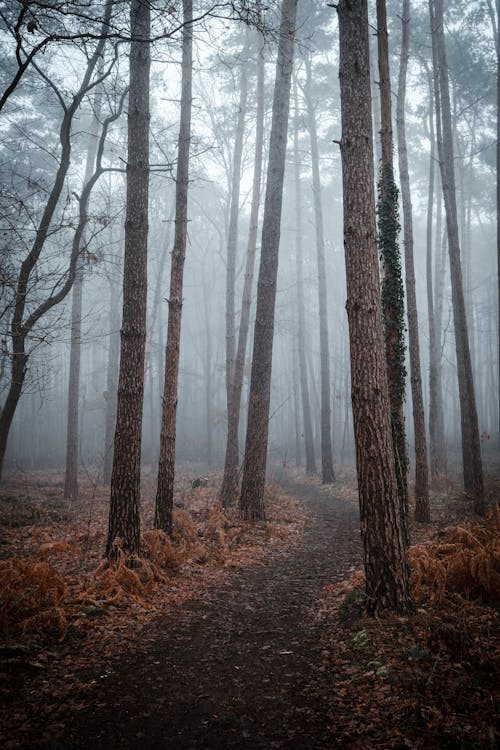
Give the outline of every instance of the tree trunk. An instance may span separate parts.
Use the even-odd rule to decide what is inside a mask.
[[[128,112],[128,147],[122,325],[116,425],[111,483],[109,520],[106,552],[107,558],[116,558],[118,545],[128,556],[140,553],[140,517],[139,513],[140,493],[142,416],[143,412],[147,285],[148,198],[149,188],[149,100],[150,44],[141,40],[150,38],[150,5],[140,0],[132,0],[130,12],[131,33],[130,64],[130,82]]]
[[[75,277],[72,296],[70,358],[69,372],[66,457],[64,498],[70,501],[78,499],[79,434],[79,400],[80,378],[81,342],[81,322],[84,278],[83,269],[84,261],[80,260],[80,268]],[[88,183],[93,174],[98,145],[98,135],[102,98],[101,91],[97,91],[94,98],[94,109],[90,126],[84,184]]]
[[[302,209],[299,140],[299,114],[296,81],[294,80],[294,172],[295,194],[295,213],[296,221],[295,244],[297,291],[297,331],[300,390],[302,405],[306,467],[306,474],[311,475],[316,474],[316,469],[309,389],[306,353],[305,312],[303,279],[304,275],[303,267],[302,224]]]
[[[244,464],[239,509],[242,517],[249,520],[265,520],[264,495],[266,467],[274,322],[283,186],[285,166],[291,77],[293,65],[293,54],[297,0],[282,0],[280,32],[274,93],[265,201],[264,208],[255,326]]]
[[[232,388],[234,379],[235,355],[235,285],[238,236],[239,203],[240,195],[241,169],[247,102],[248,76],[248,65],[247,61],[249,30],[247,26],[244,46],[242,50],[239,105],[235,133],[234,151],[233,158],[227,248],[226,281],[226,392],[228,420],[231,409]],[[236,433],[230,444],[228,439],[227,449],[231,452],[230,458],[231,466],[238,465],[239,455],[238,437]]]
[[[83,268],[76,273],[73,287],[71,317],[71,336],[68,393],[67,430],[64,499],[70,502],[78,499],[79,434],[79,393],[81,349],[81,321],[83,294]]]
[[[442,232],[442,216],[443,210],[442,189],[439,193],[437,208],[435,243],[436,248],[434,268],[435,272],[434,308],[435,324],[436,358],[435,357],[436,369],[436,440],[438,473],[447,474],[447,455],[445,433],[443,390],[443,361],[444,337],[443,322],[444,290],[447,262],[447,249],[448,241],[446,229]],[[438,171],[439,181],[441,175]]]
[[[187,239],[188,207],[189,156],[191,136],[192,85],[192,0],[183,0],[182,75],[181,105],[176,184],[175,233],[171,264],[169,305],[163,398],[162,421],[155,514],[155,527],[170,534],[172,527],[172,518],[175,466],[176,419],[177,405],[183,284],[183,274]]]
[[[301,468],[303,464],[302,459],[301,425],[300,416],[300,397],[299,392],[298,369],[296,343],[292,334],[291,350],[292,352],[292,374],[293,390],[294,412],[295,447],[295,464],[297,468]]]
[[[402,528],[405,544],[409,544],[408,521],[408,495],[407,476],[408,464],[403,407],[405,394],[405,358],[404,295],[400,252],[398,237],[400,229],[398,217],[398,190],[394,179],[391,92],[388,51],[388,41],[385,0],[377,0],[377,27],[378,61],[380,85],[381,123],[381,162],[379,188],[378,217],[379,246],[383,268],[382,299],[385,329],[385,340],[391,410],[391,417]]]
[[[306,75],[305,99],[307,107],[308,121],[311,149],[311,158],[317,255],[319,310],[320,352],[321,428],[322,480],[323,485],[331,483],[335,480],[333,465],[331,430],[331,401],[327,299],[325,249],[320,175],[319,168],[319,155],[315,113],[312,98],[312,77],[310,56],[305,56]]]
[[[340,38],[340,74],[342,129],[341,145],[344,205],[344,240],[347,286],[347,307],[350,339],[352,403],[356,444],[357,468],[368,609],[372,612],[385,607],[404,612],[411,609],[408,562],[401,525],[390,417],[390,408],[380,293],[375,214],[370,78],[368,47],[368,17],[366,0],[339,0],[338,7]]]
[[[94,180],[81,192],[79,222],[74,236],[68,268],[60,280],[61,284],[56,292],[50,293],[25,317],[26,308],[29,303],[30,288],[33,282],[32,278],[50,232],[52,222],[66,178],[70,164],[72,143],[71,138],[71,129],[74,116],[84,97],[91,86],[92,77],[101,58],[105,43],[105,31],[109,25],[113,3],[108,0],[101,29],[102,33],[95,50],[89,60],[80,86],[69,105],[65,106],[59,134],[61,149],[60,161],[31,248],[21,265],[16,283],[10,331],[12,346],[11,378],[5,401],[0,414],[0,478],[1,480],[9,432],[21,394],[27,370],[29,354],[26,350],[26,341],[31,331],[45,314],[63,300],[71,290],[75,277],[80,241],[87,218],[87,206],[90,193]]]
[[[434,80],[438,142],[438,149],[447,224],[453,311],[460,404],[464,485],[465,489],[473,498],[475,512],[483,515],[485,510],[484,495],[484,487],[478,423],[463,289],[457,214],[454,168],[454,158],[448,74],[443,24],[443,0],[429,0],[433,52]]]
[[[259,31],[257,82],[257,97],[256,136],[255,145],[253,179],[249,229],[245,272],[237,350],[228,405],[228,429],[223,480],[219,497],[224,507],[230,505],[236,495],[238,484],[239,458],[239,445],[238,436],[242,389],[250,318],[251,301],[257,241],[259,209],[261,192],[264,124],[264,36]]]
[[[496,210],[497,232],[497,299],[498,311],[497,309],[498,345],[497,359],[498,365],[498,402],[499,410],[498,441],[500,446],[500,0],[496,0],[496,20],[497,24],[496,33],[496,132],[497,136],[496,149]]]
[[[417,521],[427,524],[430,520],[428,472],[426,434],[420,361],[420,351],[413,246],[414,248],[412,208],[406,139],[405,116],[406,79],[409,54],[410,28],[410,0],[403,0],[402,19],[402,40],[397,102],[397,124],[399,167],[404,224],[404,238],[407,308],[410,364],[410,372],[415,440],[415,516]]]
[[[446,471],[446,457],[444,437],[444,422],[442,406],[441,356],[440,337],[441,326],[438,322],[438,312],[435,298],[439,285],[439,273],[433,274],[433,266],[438,269],[438,261],[441,256],[441,198],[439,197],[437,208],[435,254],[437,260],[433,265],[433,210],[435,198],[435,163],[436,159],[435,144],[433,89],[432,77],[425,61],[425,68],[428,80],[429,96],[429,138],[430,142],[429,181],[427,209],[426,242],[426,284],[429,327],[429,418],[430,462],[431,476],[437,476]]]
[[[113,458],[113,439],[116,426],[117,397],[120,344],[119,330],[120,322],[118,292],[118,282],[111,277],[110,284],[109,341],[106,374],[105,409],[105,428],[103,470],[103,483],[109,485],[111,481]]]
[[[497,394],[499,406],[498,421],[498,443],[500,446],[500,0],[496,0],[494,9],[493,4],[493,0],[487,0],[490,17],[495,44],[496,58],[496,132],[497,136],[496,147],[496,211],[497,233],[497,312],[497,327],[498,347],[497,356],[498,376],[498,392]]]

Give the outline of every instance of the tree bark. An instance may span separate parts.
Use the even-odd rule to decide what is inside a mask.
[[[26,341],[33,328],[48,311],[59,304],[71,290],[75,279],[80,237],[87,219],[86,213],[89,195],[95,180],[91,182],[83,192],[80,201],[80,211],[79,222],[75,233],[67,271],[61,278],[59,284],[54,284],[52,293],[37,304],[25,319],[33,275],[47,239],[70,164],[71,152],[71,129],[74,116],[85,95],[92,86],[92,77],[101,58],[105,43],[104,30],[108,28],[113,3],[108,0],[102,28],[103,34],[87,64],[80,87],[68,106],[64,106],[64,113],[59,134],[61,149],[60,162],[30,250],[21,265],[16,284],[10,330],[12,349],[11,378],[5,401],[0,414],[0,480],[3,472],[3,466],[9,433],[18,403],[21,396],[27,369],[29,354],[26,350]]]
[[[148,40],[150,33],[150,5],[140,0],[132,0],[130,11],[131,38],[130,57],[130,82],[128,112],[128,146],[122,324],[116,424],[111,482],[110,503],[106,557],[114,559],[117,555],[119,546],[128,557],[140,553],[140,514],[141,439],[144,390],[144,372],[146,328],[148,216],[149,176],[149,122],[150,46]]]
[[[472,496],[475,512],[482,515],[485,511],[484,490],[478,421],[475,396],[463,288],[455,186],[453,141],[447,64],[443,24],[443,0],[429,0],[433,57],[438,149],[447,224],[453,311],[460,405],[464,488]]]
[[[428,523],[430,519],[427,450],[420,358],[420,352],[414,259],[413,220],[406,139],[405,116],[406,78],[409,53],[410,31],[410,0],[403,0],[402,19],[402,39],[396,117],[397,126],[399,167],[404,225],[404,240],[407,308],[410,366],[410,372],[415,440],[415,519],[422,523]]]
[[[493,0],[487,0],[490,17],[495,44],[496,60],[496,132],[497,136],[496,149],[496,191],[497,253],[497,341],[498,348],[497,353],[498,392],[497,394],[499,407],[498,420],[498,443],[500,446],[500,0],[495,0],[495,9],[493,6]]]
[[[249,30],[247,26],[244,46],[242,50],[239,105],[235,133],[231,186],[231,193],[228,230],[226,274],[226,390],[228,423],[230,418],[232,392],[234,379],[236,330],[235,317],[235,288],[239,209],[242,155],[247,104],[248,74],[248,63],[246,59],[248,51]],[[238,466],[239,458],[238,432],[230,441],[228,437],[226,453],[230,451],[229,460],[232,467]]]
[[[283,0],[281,14],[280,32],[276,71],[263,223],[255,326],[244,463],[239,508],[242,518],[250,520],[265,520],[264,495],[267,451],[274,322],[283,186],[285,166],[291,77],[292,72],[297,0]]]
[[[116,427],[117,397],[120,345],[119,329],[120,323],[118,292],[118,281],[114,277],[109,278],[110,290],[109,337],[106,373],[105,412],[105,428],[103,470],[103,484],[110,485],[111,477],[113,461],[114,435]]]
[[[375,213],[372,130],[368,41],[368,16],[366,0],[339,0],[338,7],[340,38],[340,74],[342,128],[341,147],[344,203],[344,242],[348,299],[347,306],[350,340],[352,402],[356,448],[358,481],[368,609],[372,612],[385,607],[404,612],[411,609],[407,552],[402,534],[390,417],[390,407],[380,292]]]
[[[221,504],[226,507],[232,503],[237,493],[239,466],[239,446],[238,435],[245,360],[250,319],[251,300],[257,242],[258,224],[262,177],[264,123],[264,36],[258,31],[259,35],[257,77],[257,102],[256,133],[252,192],[246,262],[237,350],[228,405],[228,428],[224,472],[220,495]]]
[[[426,235],[426,283],[428,314],[429,340],[429,418],[430,464],[431,475],[436,476],[446,472],[446,455],[444,435],[444,422],[442,398],[441,359],[440,337],[441,327],[439,322],[437,298],[441,275],[437,272],[441,255],[441,219],[442,205],[440,195],[437,206],[435,254],[436,258],[433,263],[433,212],[436,192],[435,188],[436,176],[435,164],[436,158],[435,150],[434,99],[432,78],[426,60],[424,64],[428,80],[429,96],[429,134],[430,148]],[[436,273],[432,272],[435,267]]]
[[[400,229],[398,217],[398,192],[394,177],[392,123],[391,88],[389,67],[388,40],[385,0],[377,0],[377,36],[381,115],[381,159],[378,210],[378,228],[379,246],[383,269],[382,300],[385,329],[385,341],[391,411],[391,417],[402,528],[405,544],[409,545],[408,518],[408,491],[407,478],[408,464],[404,417],[405,377],[404,295],[400,252],[398,238]]]
[[[175,233],[171,264],[169,307],[165,361],[165,369],[158,477],[155,511],[155,527],[171,534],[174,487],[175,462],[176,420],[177,407],[183,284],[183,277],[187,238],[188,208],[189,157],[191,136],[192,87],[192,0],[183,0],[182,75],[181,105],[176,184]]]
[[[311,475],[316,474],[316,467],[311,412],[308,376],[306,356],[306,336],[304,290],[303,279],[304,273],[303,269],[302,220],[302,209],[301,186],[299,142],[299,134],[300,130],[298,101],[296,83],[294,79],[294,175],[295,197],[295,217],[296,221],[295,242],[296,275],[297,283],[297,334],[300,389],[303,419],[306,466],[306,474]]]
[[[65,500],[73,501],[78,499],[79,434],[79,402],[81,347],[81,321],[83,297],[83,287],[84,279],[83,268],[84,262],[80,260],[80,268],[76,273],[72,293],[71,328],[70,362],[69,367],[67,428],[65,481],[64,496]],[[87,150],[87,156],[84,180],[85,186],[93,175],[98,145],[97,140],[102,99],[101,91],[97,91],[94,97],[94,109],[91,120]],[[82,245],[85,239],[82,234]]]
[[[319,312],[320,352],[321,433],[322,475],[322,484],[330,484],[335,480],[332,455],[330,363],[328,332],[328,313],[323,215],[321,197],[321,185],[319,167],[319,155],[315,112],[312,97],[312,74],[310,56],[305,56],[306,77],[305,98],[307,110],[311,150],[311,159],[314,205],[317,257]]]

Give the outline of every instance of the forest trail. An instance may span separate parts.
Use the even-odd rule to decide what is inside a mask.
[[[355,507],[335,497],[335,486],[326,494],[318,486],[296,484],[288,478],[280,484],[303,503],[310,517],[300,544],[290,552],[266,560],[264,565],[231,571],[224,583],[206,591],[204,597],[161,615],[135,649],[111,658],[101,667],[104,677],[86,699],[87,707],[73,715],[64,737],[58,743],[57,748],[159,748],[170,749],[263,748],[329,749],[335,743],[329,730],[328,711],[324,698],[328,689],[321,667],[321,650],[314,618],[315,602],[325,584],[343,579],[360,560],[359,520]]]

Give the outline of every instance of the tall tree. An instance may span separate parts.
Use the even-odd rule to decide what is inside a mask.
[[[238,434],[242,389],[250,318],[251,300],[257,242],[258,223],[261,189],[264,133],[264,78],[265,68],[264,45],[265,41],[262,33],[258,33],[257,73],[257,90],[256,94],[257,104],[253,179],[246,261],[238,341],[230,394],[228,402],[228,428],[224,472],[220,495],[222,505],[229,506],[236,494],[238,483],[239,459]]]
[[[312,73],[310,55],[305,55],[306,83],[304,91],[307,110],[307,117],[311,151],[311,159],[317,258],[319,310],[320,352],[321,433],[322,475],[322,484],[332,483],[335,479],[334,475],[331,438],[331,401],[328,320],[327,289],[324,233],[319,164],[319,153],[315,111],[312,93]]]
[[[165,368],[158,476],[155,511],[155,527],[171,533],[174,487],[176,426],[183,285],[183,277],[187,240],[188,208],[189,157],[191,136],[192,86],[192,49],[193,43],[192,16],[192,0],[183,0],[182,65],[181,104],[176,181],[175,216],[175,232],[171,263],[169,307],[165,361]]]
[[[120,322],[119,295],[119,282],[116,276],[116,272],[113,267],[108,275],[109,289],[109,334],[106,370],[105,411],[105,427],[103,464],[102,471],[104,484],[110,485],[111,479],[113,461],[114,435],[116,425],[117,395],[120,348],[120,338],[119,334]]]
[[[116,555],[115,544],[119,543],[127,556],[140,552],[140,513],[141,443],[144,385],[144,372],[146,328],[148,216],[149,178],[149,131],[150,109],[149,97],[150,75],[150,5],[142,0],[131,0],[130,13],[130,27],[131,39],[129,64],[130,78],[128,113],[128,140],[123,299],[117,409],[110,497],[110,505],[106,554],[110,559]]]
[[[297,0],[283,0],[282,5],[273,105],[262,235],[255,326],[244,463],[239,508],[242,517],[249,520],[261,520],[265,519],[264,496],[267,451],[274,322],[283,187],[286,153],[291,77],[293,66],[293,57]]]
[[[500,0],[487,0],[488,9],[491,22],[493,36],[495,44],[496,62],[496,133],[497,137],[496,144],[496,211],[497,233],[497,295],[498,315],[497,324],[498,328],[497,332],[498,338],[497,364],[498,386],[499,411],[498,440],[500,444]]]
[[[29,356],[27,342],[33,330],[44,316],[67,297],[74,283],[80,247],[80,239],[87,221],[87,207],[92,188],[99,177],[97,173],[85,186],[79,201],[79,217],[73,240],[71,253],[66,268],[50,287],[49,293],[42,299],[37,301],[31,299],[35,281],[53,225],[70,165],[72,147],[71,130],[75,115],[88,92],[109,74],[109,69],[98,79],[93,76],[102,57],[105,42],[104,38],[100,38],[89,58],[78,89],[69,102],[65,102],[56,84],[37,68],[37,72],[48,87],[53,90],[63,110],[63,115],[59,132],[60,153],[58,167],[38,224],[33,242],[19,269],[14,286],[10,332],[12,347],[10,382],[5,400],[0,415],[0,479],[2,471],[9,433],[23,388],[27,372]],[[108,0],[101,31],[107,28],[111,16],[112,2]]]
[[[306,465],[306,474],[311,475],[316,473],[316,468],[309,388],[306,354],[306,329],[304,291],[302,205],[301,177],[299,144],[300,118],[296,79],[294,79],[294,132],[293,136],[294,152],[295,219],[296,223],[295,240],[295,258],[297,289],[297,337],[300,390],[302,408]]]
[[[241,54],[240,94],[235,131],[234,149],[232,163],[231,188],[227,245],[226,280],[226,392],[228,420],[231,409],[232,388],[234,376],[236,350],[235,302],[236,259],[237,255],[241,172],[247,102],[248,80],[248,63],[247,59],[249,43],[249,29],[247,26],[245,34],[245,40]],[[230,458],[232,465],[237,464],[239,458],[238,437],[237,433],[228,446],[232,453]]]
[[[443,0],[429,0],[429,6],[432,42],[438,151],[445,208],[448,237],[455,343],[460,401],[464,488],[473,498],[475,513],[484,514],[485,509],[483,476],[478,422],[462,279],[454,168],[454,154],[448,72],[443,22]]]
[[[66,462],[64,496],[66,500],[76,500],[78,496],[79,434],[79,402],[81,347],[81,324],[84,275],[83,268],[84,264],[81,258],[76,274],[72,292],[71,328],[70,362],[69,367],[66,455]],[[98,90],[95,94],[88,140],[84,185],[88,183],[93,174],[98,144],[99,120],[102,101],[102,91]],[[86,244],[82,234],[82,245]],[[81,254],[80,247],[78,251]]]
[[[405,380],[404,294],[399,243],[398,191],[394,177],[391,91],[386,10],[385,0],[377,0],[377,37],[381,114],[381,156],[378,207],[378,231],[379,245],[383,268],[382,299],[385,329],[385,341],[391,409],[391,418],[402,527],[405,543],[409,541],[407,522],[408,513],[407,458],[404,412]]]
[[[406,87],[406,78],[409,55],[410,31],[410,0],[403,0],[402,17],[402,38],[398,88],[396,120],[397,126],[399,167],[403,213],[406,288],[410,365],[410,373],[415,441],[415,514],[417,521],[425,523],[430,521],[427,447],[420,362],[420,352],[413,245],[413,220],[406,140],[405,111]]]
[[[428,133],[430,144],[428,192],[426,226],[426,283],[429,329],[429,415],[430,469],[433,477],[446,472],[446,455],[444,429],[443,399],[442,392],[441,340],[442,296],[440,292],[444,269],[439,262],[442,256],[441,247],[441,233],[442,201],[440,193],[437,204],[436,221],[435,263],[433,263],[433,218],[435,197],[436,167],[434,115],[434,97],[432,76],[427,61],[422,60],[428,81],[429,99],[429,122]],[[433,268],[440,272],[434,273]]]
[[[373,611],[386,607],[403,612],[411,609],[408,561],[401,524],[391,425],[378,264],[374,185],[367,0],[340,0],[337,6],[340,36],[340,78],[342,125],[341,147],[344,203],[344,241],[347,288],[347,307],[350,341],[352,404],[356,445],[357,469],[368,610]]]

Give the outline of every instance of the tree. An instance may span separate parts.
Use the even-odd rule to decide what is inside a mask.
[[[230,394],[228,402],[228,427],[223,479],[220,496],[223,506],[228,506],[232,501],[237,491],[239,462],[238,433],[242,389],[249,325],[258,228],[258,222],[261,188],[264,130],[264,35],[258,31],[259,46],[258,44],[257,91],[256,95],[257,105],[254,162],[252,192],[245,272],[238,341]]]
[[[293,66],[293,56],[297,0],[283,0],[282,5],[273,105],[262,235],[255,326],[244,463],[239,509],[242,517],[249,520],[261,520],[265,519],[264,494],[267,451],[275,304],[278,263],[283,186],[286,152],[291,78]]]
[[[306,81],[304,92],[307,109],[307,118],[311,149],[311,162],[313,186],[315,226],[316,237],[318,281],[320,346],[321,439],[322,469],[322,483],[326,484],[334,482],[334,475],[331,440],[331,406],[328,320],[325,250],[319,162],[318,141],[316,123],[316,117],[312,95],[312,74],[310,57],[305,55]]]
[[[408,495],[407,476],[408,464],[403,407],[404,403],[406,370],[404,362],[405,352],[404,321],[404,295],[400,252],[398,237],[400,229],[398,213],[398,191],[394,177],[393,156],[391,89],[389,66],[387,25],[385,0],[377,0],[377,36],[381,115],[381,156],[378,207],[378,238],[383,270],[382,297],[385,331],[385,342],[391,410],[391,419],[402,528],[406,545],[408,542]]]
[[[140,552],[140,470],[146,328],[148,209],[149,183],[149,152],[150,6],[142,0],[131,0],[130,17],[131,44],[130,49],[130,81],[128,111],[128,139],[125,240],[123,280],[123,306],[120,342],[120,359],[116,423],[114,446],[106,556],[111,559],[117,555],[116,544],[120,546],[128,558]]]
[[[342,125],[341,148],[344,204],[344,245],[346,265],[347,301],[351,359],[351,381],[359,495],[368,609],[372,612],[385,607],[404,612],[411,609],[408,563],[398,504],[398,491],[391,428],[389,395],[379,281],[375,211],[369,54],[368,49],[368,17],[366,0],[340,0],[337,7],[340,36],[340,78]]]
[[[79,446],[78,432],[79,424],[79,397],[80,375],[81,345],[81,322],[83,295],[83,263],[79,263],[80,268],[76,271],[72,294],[71,330],[70,365],[69,364],[66,463],[64,497],[69,501],[78,499],[78,480]],[[84,185],[88,183],[93,174],[98,144],[99,121],[102,102],[102,92],[96,91],[94,98],[94,110],[92,115],[88,141]],[[82,234],[82,245],[85,239]],[[81,248],[77,250],[81,255]]]
[[[80,242],[87,220],[87,206],[92,189],[103,170],[99,168],[85,186],[79,199],[79,216],[73,239],[70,257],[64,272],[51,284],[49,291],[43,299],[34,302],[34,308],[29,304],[37,276],[56,213],[70,164],[72,147],[71,132],[74,117],[86,94],[101,83],[109,73],[109,68],[98,78],[93,77],[97,66],[102,57],[105,39],[99,39],[89,59],[78,90],[67,105],[55,83],[37,68],[38,73],[55,94],[63,110],[63,116],[59,132],[60,154],[58,167],[29,251],[21,263],[14,286],[10,324],[10,335],[12,346],[10,381],[5,401],[0,414],[0,479],[10,429],[21,395],[26,376],[29,357],[27,342],[33,330],[44,316],[66,298],[73,285],[80,251]],[[106,135],[107,127],[116,117],[112,114],[102,132],[101,145]],[[112,3],[108,1],[104,26],[109,22]]]
[[[238,229],[241,171],[247,103],[248,77],[248,67],[249,29],[247,27],[241,56],[240,94],[235,132],[234,147],[232,163],[231,188],[227,242],[226,289],[226,392],[228,420],[231,409],[231,399],[234,376],[236,349],[235,342],[236,338],[235,329],[235,294],[236,262],[238,239]],[[238,438],[237,433],[227,448],[231,452],[230,461],[233,466],[238,464],[239,457]]]
[[[407,310],[409,340],[410,372],[415,440],[415,516],[418,522],[428,523],[430,519],[427,452],[424,410],[420,364],[420,351],[413,248],[413,222],[410,183],[406,139],[405,114],[406,77],[409,53],[410,0],[403,0],[402,19],[402,38],[396,115],[398,143],[399,166],[404,225],[404,238]]]
[[[426,282],[429,328],[429,415],[430,463],[431,475],[436,476],[445,472],[447,463],[446,458],[442,386],[441,339],[442,305],[442,285],[444,273],[444,264],[440,262],[442,256],[441,245],[441,233],[442,201],[440,193],[437,208],[435,254],[435,263],[433,264],[433,213],[435,194],[435,185],[436,167],[433,89],[432,76],[425,59],[423,63],[427,77],[429,93],[429,105],[428,109],[430,150],[426,229]],[[433,273],[433,265],[437,272]]]
[[[182,65],[182,78],[181,105],[176,183],[175,214],[175,232],[171,263],[169,307],[165,361],[165,370],[157,488],[155,510],[155,527],[170,534],[172,526],[172,518],[174,483],[177,397],[178,382],[184,265],[187,240],[188,205],[189,156],[191,135],[192,83],[192,0],[183,0]]]
[[[306,330],[303,275],[303,238],[302,215],[302,201],[299,144],[300,120],[296,81],[294,78],[294,132],[293,136],[294,152],[295,219],[296,223],[295,240],[295,258],[297,293],[297,333],[298,363],[304,434],[306,465],[306,474],[311,475],[316,474],[316,466],[310,402],[306,355]]]
[[[464,488],[473,498],[475,512],[481,515],[485,513],[483,476],[478,422],[463,289],[455,184],[453,138],[447,62],[443,23],[443,0],[429,0],[429,7],[432,41],[436,118],[438,151],[448,236],[448,246],[452,292],[452,302],[455,333],[455,343],[460,403]]]
[[[496,133],[497,137],[496,142],[496,211],[497,233],[497,278],[498,332],[498,348],[497,355],[499,399],[499,412],[498,439],[500,445],[500,0],[496,0],[494,8],[493,0],[487,0],[487,3],[495,45],[496,61]]]

